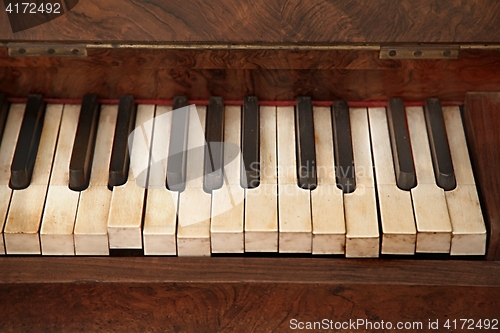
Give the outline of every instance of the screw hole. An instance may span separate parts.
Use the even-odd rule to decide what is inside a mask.
[[[26,53],[26,49],[22,48],[21,48],[17,51],[21,54],[25,54]]]
[[[418,50],[417,51],[413,51],[415,52],[413,53],[415,57],[419,57],[422,56],[422,51]]]
[[[388,51],[390,52],[388,53],[390,57],[392,57],[396,56],[397,52],[394,50],[390,50],[392,51]]]
[[[445,50],[443,53],[444,56],[447,57],[451,56],[451,51],[449,50]]]
[[[79,50],[77,49],[73,49],[72,52],[72,54],[76,54],[75,55],[79,53]]]
[[[54,54],[55,52],[56,51],[52,48],[48,49],[48,51],[49,54]]]

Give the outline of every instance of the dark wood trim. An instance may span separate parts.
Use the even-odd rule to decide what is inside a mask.
[[[498,173],[500,165],[500,93],[466,93],[464,109],[464,120],[470,154],[472,158],[473,167],[475,172],[476,183],[480,191],[481,200],[483,208],[483,214],[486,218],[489,234],[489,241],[487,251],[487,258],[490,260],[500,260],[500,177]]]
[[[245,0],[239,1],[223,0],[215,2],[204,0],[136,1],[108,0],[104,2],[96,0],[81,0],[71,11],[44,24],[44,18],[31,14],[17,20],[38,21],[31,24],[24,22],[23,27],[35,26],[13,34],[6,11],[0,11],[0,41],[130,42],[179,43],[305,43],[313,44],[334,43],[500,43],[500,33],[497,28],[500,24],[500,4],[495,0],[479,0],[464,3],[460,0],[438,0],[403,1],[383,0],[376,1],[314,0],[305,2],[300,0]]]
[[[273,283],[364,284],[474,286],[500,286],[500,262],[486,261],[436,260],[354,260],[339,258],[189,258],[164,257],[6,257],[0,259],[0,283],[66,283],[91,281],[95,282],[140,283],[164,282],[215,283],[239,283],[246,282]]]
[[[421,101],[429,97],[438,97],[443,101],[464,101],[466,91],[498,91],[500,86],[500,50],[462,50],[458,60],[379,60],[377,51],[336,50],[324,51],[313,51],[211,50],[129,50],[125,49],[107,50],[92,50],[87,58],[10,58],[5,49],[0,48],[0,89],[10,97],[24,97],[31,93],[39,93],[49,98],[80,99],[87,93],[97,93],[101,99],[117,99],[123,94],[130,94],[139,100],[171,99],[177,95],[187,95],[190,100],[208,100],[210,96],[221,96],[226,100],[242,100],[245,95],[254,95],[265,101],[293,101],[298,96],[309,96],[315,101],[331,101],[335,99],[344,99],[350,101],[386,101],[390,97],[400,97],[407,101]]]
[[[395,327],[398,322],[420,322],[424,325],[404,332],[447,331],[444,326],[447,319],[453,324],[454,318],[461,328],[461,317],[473,320],[497,319],[500,306],[500,288],[459,286],[412,286],[390,285],[336,284],[321,285],[312,283],[296,284],[248,283],[99,283],[86,282],[66,284],[0,284],[0,331],[5,332],[198,332],[206,333],[263,332],[291,332],[291,320],[315,322],[325,319],[335,322],[347,322],[362,319],[372,323],[391,322]],[[392,332],[396,330],[383,329],[377,330],[362,326],[357,330],[344,325],[346,329],[318,330],[307,330],[311,332],[350,331],[372,331]],[[428,330],[428,323],[439,321],[439,329]]]
[[[22,68],[27,67],[67,68],[77,69],[83,67],[88,69],[97,68],[144,69],[172,69],[187,70],[191,69],[208,70],[329,70],[383,70],[387,71],[402,70],[463,70],[474,65],[476,70],[491,69],[500,64],[500,49],[464,49],[460,50],[458,59],[379,59],[379,50],[352,49],[308,50],[261,50],[257,49],[241,50],[220,50],[162,49],[140,48],[136,49],[120,48],[89,48],[87,57],[9,57],[6,47],[0,47],[0,67]],[[454,75],[459,76],[460,72]]]

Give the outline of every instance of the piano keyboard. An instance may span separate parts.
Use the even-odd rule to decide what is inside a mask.
[[[410,255],[417,253],[448,253],[452,255],[485,255],[486,231],[469,158],[459,107],[441,107],[438,99],[427,99],[424,107],[404,107],[401,99],[390,99],[387,107],[351,108],[344,101],[336,101],[332,107],[315,107],[307,97],[299,97],[296,106],[259,106],[256,97],[246,97],[242,106],[225,106],[221,98],[213,97],[207,106],[188,106],[186,98],[176,96],[173,106],[135,105],[131,96],[124,96],[118,105],[98,105],[96,96],[86,95],[81,105],[44,104],[42,96],[31,94],[26,104],[14,103],[9,105],[0,94],[0,225],[0,253],[9,254],[76,255],[108,255],[111,249],[143,249],[145,255],[209,256],[213,253],[274,252],[285,253],[335,254],[350,257],[377,257],[381,254]]]

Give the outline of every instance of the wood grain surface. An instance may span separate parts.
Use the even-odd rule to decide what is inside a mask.
[[[81,99],[85,93],[96,93],[101,98],[117,99],[123,94],[131,94],[137,99],[170,99],[176,95],[187,95],[191,100],[207,99],[211,96],[221,96],[226,100],[242,100],[245,95],[255,95],[261,100],[293,100],[298,96],[309,96],[314,100],[331,100],[340,98],[352,101],[374,101],[385,100],[389,97],[400,97],[406,100],[422,100],[429,97],[438,97],[445,101],[463,101],[467,91],[498,91],[500,86],[500,50],[462,50],[458,60],[382,60],[378,58],[378,51],[338,50],[321,51],[245,50],[214,50],[90,49],[88,58],[59,58],[51,57],[17,58],[8,57],[6,49],[0,47],[0,89],[10,97],[24,97],[30,93],[42,93],[45,97]]]
[[[291,0],[268,1],[264,0],[222,1],[194,0],[150,1],[138,0],[118,1],[81,0],[71,11],[49,22],[13,34],[5,10],[0,11],[0,41],[56,41],[109,42],[196,43],[304,43],[310,44],[330,43],[500,43],[500,15],[500,3],[495,0],[464,1],[460,0],[422,0],[417,2],[409,0],[395,1],[388,0],[372,1],[315,0],[311,1]]]
[[[282,257],[276,258],[228,257],[210,258],[188,257],[49,257],[0,257],[0,283],[68,283],[84,281],[103,282],[185,282],[208,283],[222,282],[233,283],[249,282],[282,283],[311,283],[334,284],[342,283],[363,284],[422,285],[487,286],[500,287],[500,262],[479,260],[455,260],[451,258],[447,260],[358,259],[332,258],[292,258]]]
[[[483,214],[486,218],[489,237],[489,241],[487,251],[487,257],[491,260],[500,260],[500,178],[497,171],[500,164],[500,152],[499,148],[500,138],[500,133],[498,129],[500,128],[500,93],[469,93],[466,95],[464,108],[464,121],[473,168],[475,173],[476,183],[479,189],[480,198],[483,206]]]
[[[398,322],[422,322],[424,329],[406,330],[406,332],[417,332],[428,331],[428,321],[439,320],[441,331],[449,331],[442,326],[448,318],[460,322],[460,318],[481,319],[497,319],[500,306],[500,288],[470,287],[363,285],[341,284],[323,285],[319,284],[229,283],[204,284],[184,283],[135,284],[131,283],[117,284],[76,283],[72,284],[0,284],[0,331],[5,332],[93,332],[101,331],[128,332],[290,332],[292,320],[305,321],[320,321],[324,319],[336,321],[345,321],[361,319],[372,322],[392,322],[393,326]],[[387,333],[394,330],[375,330]],[[327,332],[316,328],[315,332]],[[362,326],[359,331],[365,331]]]

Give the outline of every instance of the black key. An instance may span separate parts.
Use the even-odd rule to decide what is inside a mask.
[[[204,189],[206,193],[221,188],[223,183],[223,174],[224,156],[223,152],[224,128],[224,105],[222,97],[210,97],[209,104],[207,111],[205,134],[205,143],[206,141],[204,159]]]
[[[129,95],[125,95],[120,98],[117,120],[110,163],[108,187],[119,186],[125,184],[127,180],[129,171],[129,160],[128,137],[134,128],[136,116],[136,107],[133,96]]]
[[[247,96],[244,100],[242,118],[242,127],[241,131],[242,135],[241,140],[241,146],[244,165],[242,165],[241,182],[241,186],[244,188],[257,188],[260,184],[260,117],[257,97],[253,96]]]
[[[313,190],[317,187],[316,165],[315,146],[315,141],[313,121],[312,105],[310,97],[298,97],[297,102],[297,107],[295,108],[296,146],[297,168],[298,184],[300,188]]]
[[[350,123],[349,109],[347,103],[344,101],[335,101],[334,103],[332,112],[334,145],[335,149],[335,166],[337,186],[345,193],[350,193],[354,191],[356,186],[355,173]]]
[[[88,94],[84,96],[80,113],[78,125],[72,152],[69,172],[70,176],[69,183],[69,188],[76,191],[80,191],[84,190],[88,187],[90,180],[91,165],[92,161],[97,131],[97,126],[99,115],[99,106],[96,94]]]
[[[397,186],[403,190],[409,190],[416,186],[416,175],[414,165],[413,157],[410,144],[409,134],[407,126],[405,110],[402,99],[398,98],[389,99],[387,111],[389,129],[391,140],[392,150]]]
[[[3,136],[3,134],[7,117],[9,108],[9,103],[6,96],[4,94],[0,94],[0,140]]]
[[[167,174],[166,185],[169,190],[174,191],[181,191],[185,190],[186,176],[187,147],[188,141],[189,112],[174,112],[172,120],[172,126],[170,143],[168,160],[167,161]],[[187,106],[187,98],[184,96],[174,96],[173,110],[174,110]]]
[[[426,99],[425,108],[425,117],[431,153],[437,185],[445,190],[453,190],[456,186],[456,182],[446,132],[442,111],[439,99],[435,98]]]
[[[42,95],[30,95],[27,102],[24,116],[20,131],[16,148],[11,167],[11,171],[10,188],[17,190],[27,188],[31,181],[33,171],[43,126],[45,110],[45,105]]]

